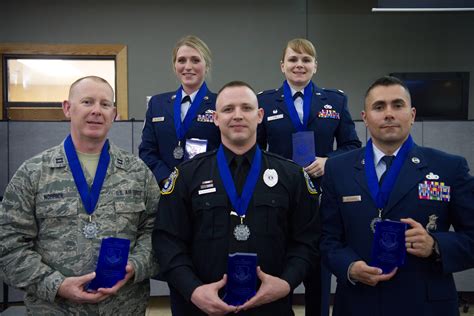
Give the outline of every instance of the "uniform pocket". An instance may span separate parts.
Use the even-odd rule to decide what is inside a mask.
[[[54,218],[58,218],[70,216],[77,215],[78,211],[78,198],[74,198],[65,198],[61,199],[49,200],[38,201],[36,204],[36,214],[37,218],[42,219]]]
[[[447,275],[437,275],[426,282],[428,301],[446,301],[457,300],[457,293],[455,285],[453,278],[451,274]]]
[[[194,220],[194,227],[196,231],[195,236],[198,239],[207,239],[220,238],[228,234],[227,227],[228,229],[229,215],[231,210],[228,206],[227,196],[223,195],[218,195],[209,194],[192,199],[192,205]]]
[[[64,197],[60,199],[56,199],[37,201],[36,206],[36,215],[38,226],[38,247],[45,249],[44,259],[46,262],[50,258],[62,258],[75,255],[77,250],[78,216],[78,212],[80,200],[76,197]]]
[[[282,235],[287,229],[288,224],[287,221],[287,212],[289,205],[289,199],[287,195],[268,194],[255,196],[255,214],[254,214],[257,232],[264,234],[277,235]]]
[[[125,197],[123,198],[118,198],[114,201],[114,205],[116,217],[116,222],[108,221],[110,224],[115,226],[115,230],[117,234],[117,237],[126,238],[133,240],[136,235],[138,231],[138,227],[140,222],[140,218],[146,209],[144,202],[140,200],[137,200],[131,197],[129,199]]]

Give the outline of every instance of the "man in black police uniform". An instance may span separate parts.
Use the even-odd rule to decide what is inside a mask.
[[[153,238],[153,246],[163,274],[171,286],[181,294],[180,315],[196,315],[207,314],[220,315],[235,311],[245,315],[292,315],[288,295],[303,279],[318,255],[317,245],[320,232],[317,199],[318,193],[301,167],[279,156],[260,150],[256,143],[256,130],[263,117],[263,110],[258,108],[256,94],[247,83],[235,81],[224,86],[218,94],[214,119],[221,132],[222,146],[217,150],[199,155],[192,160],[182,163],[172,174],[163,188]],[[259,280],[256,295],[242,306],[228,306],[221,298],[226,283],[227,263],[228,254],[236,252],[256,253],[258,260],[257,276]],[[248,207],[238,208],[230,189],[235,185],[238,198],[248,202]]]

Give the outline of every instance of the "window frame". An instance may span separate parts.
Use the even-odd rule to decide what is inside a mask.
[[[41,44],[19,43],[0,43],[0,57],[2,61],[0,64],[0,120],[42,120],[51,121],[66,120],[62,108],[38,105],[33,107],[23,106],[7,108],[4,103],[6,94],[4,80],[6,77],[3,60],[5,55],[29,56],[34,55],[39,57],[54,58],[64,58],[65,56],[90,58],[92,56],[110,56],[115,57],[116,73],[116,99],[117,113],[121,120],[128,120],[128,89],[127,66],[127,46],[119,44]]]

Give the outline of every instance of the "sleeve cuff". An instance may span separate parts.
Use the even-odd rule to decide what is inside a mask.
[[[349,266],[347,270],[347,279],[352,285],[356,285],[357,281],[350,278],[350,271],[352,267],[355,263],[356,262],[352,262]]]
[[[42,283],[38,286],[36,294],[38,297],[46,301],[53,303],[57,295],[60,286],[66,277],[59,272],[60,271],[55,271],[44,279]]]
[[[286,265],[289,266],[284,270],[280,277],[282,279],[286,281],[290,286],[291,290],[294,290],[303,280],[305,276],[308,272],[310,268],[310,264],[308,264],[305,260],[301,259],[296,259],[294,258],[291,263]]]
[[[165,279],[173,285],[173,286],[187,301],[191,301],[191,296],[195,289],[203,284],[189,267],[185,266],[180,266],[165,274]]]

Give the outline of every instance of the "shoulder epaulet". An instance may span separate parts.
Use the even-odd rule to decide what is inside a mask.
[[[263,153],[269,156],[276,158],[280,160],[286,161],[291,163],[297,165],[294,161],[280,155],[275,153],[263,150],[262,151]]]
[[[322,90],[324,90],[326,92],[331,92],[336,93],[343,96],[345,95],[345,92],[342,90],[338,89],[334,89],[322,88]]]
[[[185,161],[180,164],[181,166],[185,166],[194,162],[196,162],[207,157],[211,156],[216,154],[217,150],[218,149],[214,149],[214,150],[209,151],[198,154],[191,159]]]
[[[279,89],[277,88],[278,89],[273,89],[261,91],[256,95],[267,95],[276,93]]]

